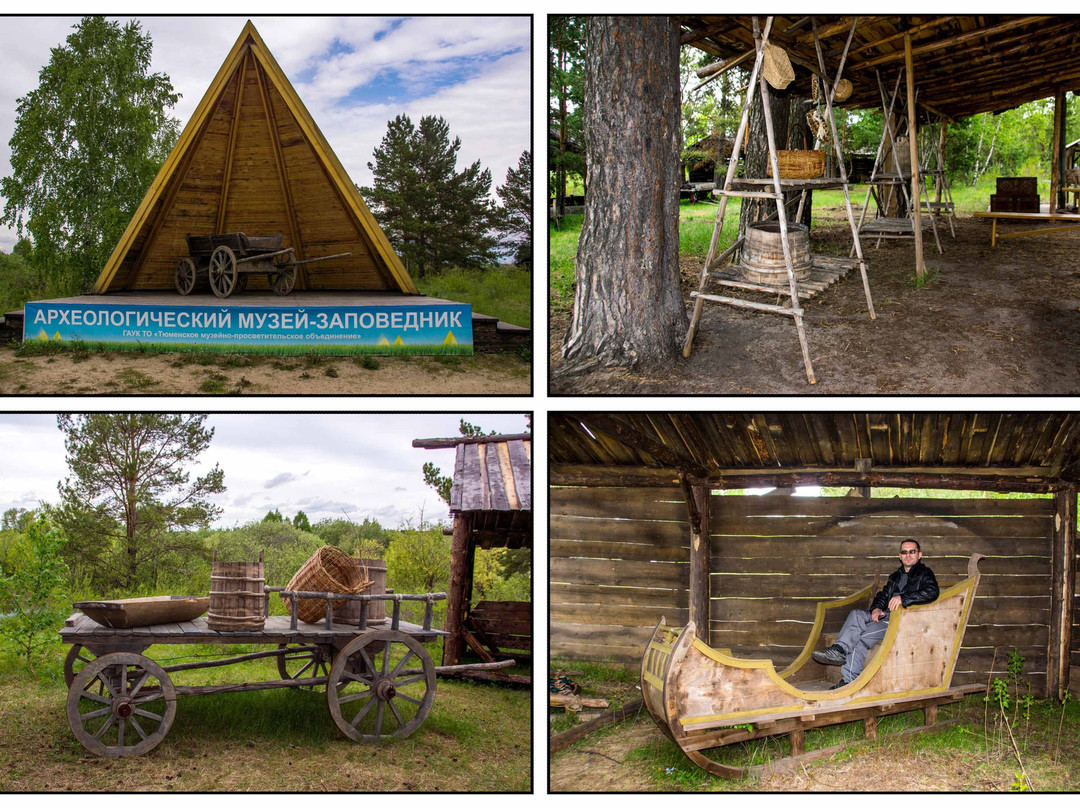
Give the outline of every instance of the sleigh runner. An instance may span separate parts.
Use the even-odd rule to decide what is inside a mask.
[[[850,609],[862,607],[877,589],[874,584],[844,599],[818,603],[813,628],[801,654],[780,672],[770,659],[741,659],[726,649],[713,649],[699,638],[693,621],[680,629],[667,626],[662,618],[642,656],[641,684],[645,705],[661,729],[699,766],[721,777],[743,777],[755,771],[776,770],[837,752],[841,747],[803,752],[803,730],[861,719],[865,721],[867,737],[875,737],[877,716],[923,708],[927,727],[935,725],[937,707],[983,689],[982,685],[950,686],[980,577],[976,566],[983,556],[975,553],[969,561],[967,578],[942,592],[937,600],[893,612],[884,639],[871,649],[861,674],[849,684],[831,691],[836,668],[827,669],[812,661],[812,652],[830,645],[826,630],[840,625]],[[791,735],[792,754],[788,758],[753,767],[726,766],[703,756],[702,751],[749,739],[787,733]]]

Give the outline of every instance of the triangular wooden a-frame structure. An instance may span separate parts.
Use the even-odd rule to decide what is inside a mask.
[[[298,290],[372,290],[418,294],[418,290],[349,177],[254,26],[248,21],[122,236],[92,290],[96,294],[126,290],[173,289],[176,263],[188,254],[185,236],[230,232],[258,235],[283,234],[285,247],[294,247],[296,260],[350,252],[350,256],[298,267]],[[264,275],[253,274],[248,289],[267,288]]]

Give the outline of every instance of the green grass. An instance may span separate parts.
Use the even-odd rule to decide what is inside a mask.
[[[453,269],[434,274],[417,281],[418,287],[423,294],[470,305],[475,312],[495,317],[504,322],[523,327],[531,327],[531,271],[511,266],[499,266],[484,270],[467,270]]]

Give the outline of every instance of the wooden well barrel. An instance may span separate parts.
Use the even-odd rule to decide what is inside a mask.
[[[262,630],[264,626],[266,601],[263,552],[257,562],[219,562],[215,551],[212,566],[210,600],[207,616],[207,626],[214,631],[239,631]]]
[[[788,277],[779,223],[775,221],[753,223],[747,229],[743,249],[742,264],[746,278],[752,282],[787,288]],[[796,278],[802,280],[810,276],[812,264],[809,242],[809,228],[799,223],[787,223],[788,241]]]
[[[387,570],[385,560],[381,559],[357,559],[357,563],[366,579],[372,582],[371,586],[363,594],[378,595],[386,594],[386,580]],[[360,601],[346,601],[342,607],[335,609],[334,614],[334,620],[351,625],[359,625],[361,606]],[[370,601],[368,605],[367,624],[378,624],[386,621],[386,601]]]

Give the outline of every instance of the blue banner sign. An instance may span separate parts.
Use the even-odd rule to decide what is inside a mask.
[[[25,304],[23,341],[75,341],[129,350],[137,346],[169,346],[174,349],[226,352],[361,354],[472,354],[472,327],[471,306],[456,303],[357,305],[289,307],[285,306],[151,305],[44,301]]]

